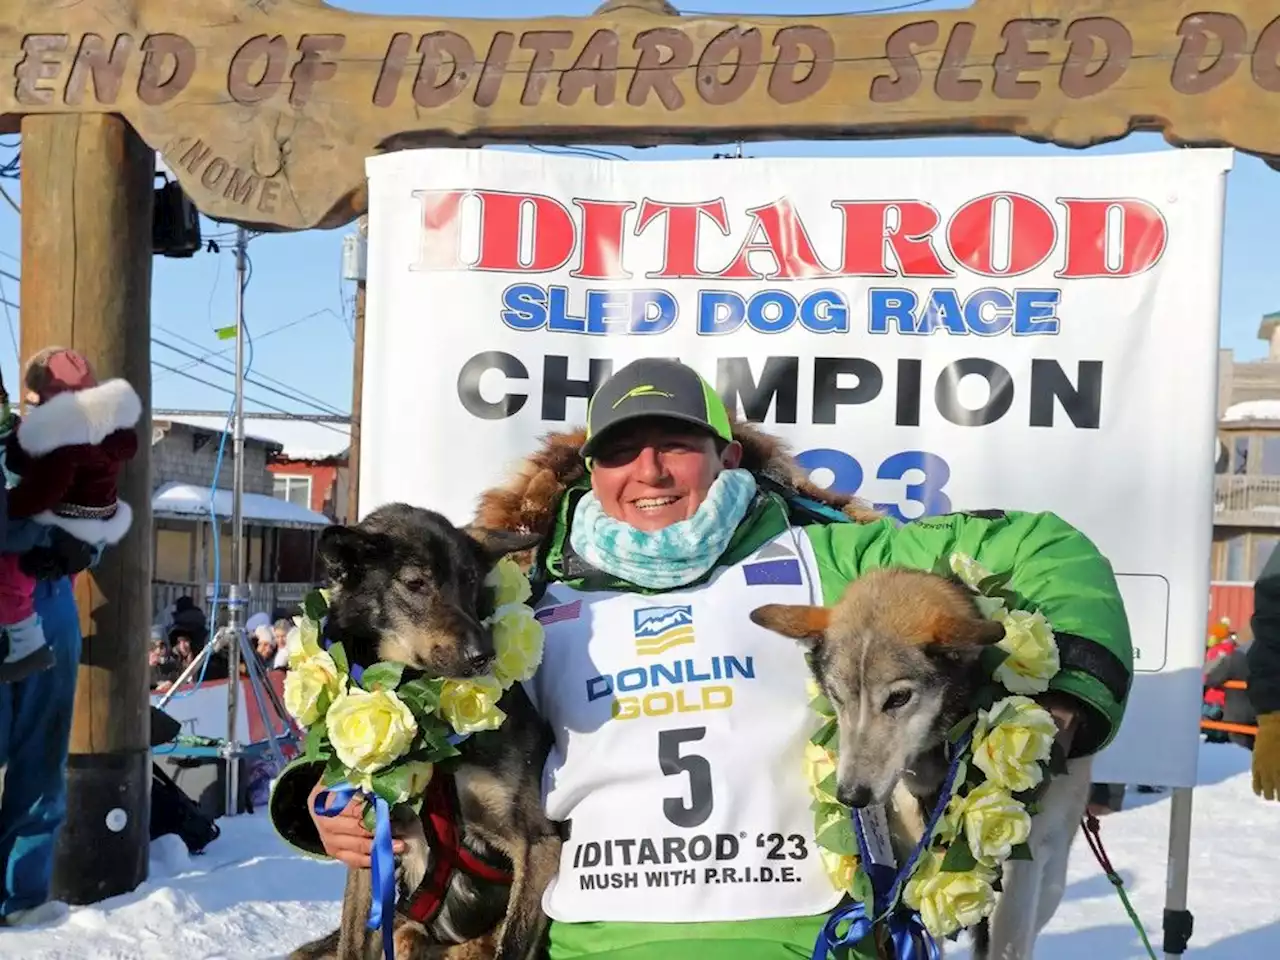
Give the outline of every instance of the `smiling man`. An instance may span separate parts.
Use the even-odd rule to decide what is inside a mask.
[[[1107,744],[1118,729],[1129,689],[1132,661],[1127,619],[1110,565],[1084,536],[1054,515],[990,511],[925,518],[903,526],[860,510],[855,500],[816,489],[774,441],[750,425],[734,424],[717,393],[692,369],[674,361],[645,358],[624,367],[600,387],[590,404],[586,434],[555,436],[518,471],[511,483],[482,497],[479,526],[544,535],[535,578],[545,588],[538,609],[546,631],[545,658],[527,690],[556,737],[543,777],[545,809],[566,833],[559,873],[545,894],[552,960],[607,956],[613,960],[773,960],[809,958],[827,915],[845,896],[816,845],[804,749],[817,724],[807,694],[808,669],[801,648],[750,622],[749,611],[766,603],[834,603],[851,580],[870,569],[897,564],[927,570],[959,550],[994,572],[1011,572],[1010,587],[1035,604],[1056,627],[1063,668],[1043,700],[1059,721],[1061,741],[1075,759],[1089,756]],[[314,818],[292,802],[272,805],[278,827],[294,841],[364,866],[368,840],[357,817]],[[907,722],[918,705],[909,699],[874,706]],[[814,499],[857,522],[836,522]],[[872,957],[869,944],[850,957]]]

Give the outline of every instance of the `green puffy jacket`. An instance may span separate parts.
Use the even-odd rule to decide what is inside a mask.
[[[1075,756],[1092,754],[1110,742],[1119,728],[1131,683],[1132,655],[1127,619],[1111,566],[1086,537],[1052,513],[987,512],[928,517],[902,526],[894,522],[803,524],[815,551],[825,602],[833,604],[850,581],[865,571],[891,565],[928,569],[954,552],[966,553],[994,573],[1011,572],[1010,587],[1053,623],[1063,666],[1051,687],[1075,698],[1082,708],[1082,723],[1072,745]],[[552,923],[550,938],[551,960],[598,956],[618,960],[775,960],[810,957],[825,916],[745,922],[682,924],[642,923]],[[562,498],[557,526],[543,553],[541,576],[582,589],[621,589],[652,593],[589,568],[567,550],[567,519],[586,486],[579,484]],[[319,772],[293,769],[282,778],[273,796],[272,817],[281,834],[299,848],[318,854],[318,840],[304,801]],[[760,495],[719,561],[719,567],[739,563],[795,521],[796,509],[775,492]]]

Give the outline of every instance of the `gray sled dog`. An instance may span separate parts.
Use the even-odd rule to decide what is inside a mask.
[[[857,809],[878,803],[887,807],[895,858],[903,863],[923,834],[948,770],[942,751],[949,731],[967,714],[982,677],[979,667],[980,650],[1003,639],[1003,626],[981,616],[968,589],[957,580],[915,570],[890,568],[866,573],[851,583],[834,607],[771,605],[758,608],[751,615],[755,623],[803,643],[810,651],[816,681],[835,707],[839,731],[838,800]],[[1006,861],[996,910],[974,932],[974,960],[1032,960],[1036,938],[1059,906],[1065,887],[1069,851],[1087,804],[1093,762],[1087,757],[1069,762],[1067,772],[1050,780],[1028,838],[1033,860]]]

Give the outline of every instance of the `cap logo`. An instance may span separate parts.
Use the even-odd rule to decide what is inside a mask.
[[[670,399],[674,398],[672,394],[660,390],[651,384],[642,384],[633,388],[621,397],[612,405],[612,409],[615,409],[625,401],[630,399],[650,396],[663,397]]]

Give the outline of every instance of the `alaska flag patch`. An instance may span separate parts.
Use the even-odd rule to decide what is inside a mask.
[[[799,559],[787,558],[744,564],[743,569],[747,586],[772,585],[802,585],[803,581]]]

